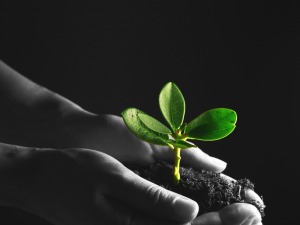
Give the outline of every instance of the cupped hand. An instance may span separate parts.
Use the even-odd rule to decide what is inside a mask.
[[[193,201],[173,192],[168,191],[148,181],[143,179],[128,169],[118,161],[106,154],[97,151],[86,149],[73,149],[60,150],[56,149],[40,149],[34,150],[30,149],[30,153],[23,157],[18,166],[9,174],[15,179],[11,184],[11,188],[16,191],[16,196],[21,196],[15,205],[44,218],[55,225],[128,225],[173,224],[185,224],[193,219],[197,215],[198,209],[198,205]],[[21,151],[26,152],[26,147]]]
[[[213,224],[254,224],[261,219],[251,204],[234,204],[217,212],[205,214],[195,218],[199,206],[193,201],[177,194],[173,193],[139,177],[120,163],[133,163],[143,165],[159,160],[173,160],[172,152],[166,148],[154,146],[139,140],[127,129],[120,117],[109,115],[97,115],[84,111],[80,107],[61,96],[37,85],[1,63],[3,77],[1,81],[4,85],[4,104],[7,100],[9,110],[1,110],[0,114],[1,125],[0,136],[2,142],[16,144],[17,152],[21,149],[20,145],[40,147],[32,156],[20,161],[12,160],[14,155],[11,151],[7,151],[7,157],[12,163],[14,178],[7,176],[8,191],[14,194],[6,196],[7,202],[21,195],[18,205],[51,221],[55,224],[112,224],[116,225],[121,224],[129,225],[136,224],[200,224],[204,225]],[[226,167],[226,163],[205,154],[198,148],[191,151],[182,151],[182,163],[198,169],[202,168],[221,173]],[[26,152],[25,148],[21,155]]]
[[[65,139],[72,145],[85,148],[94,149],[107,154],[115,158],[123,163],[130,163],[144,165],[151,163],[157,160],[163,160],[172,162],[173,158],[173,153],[168,147],[153,145],[142,141],[132,134],[125,125],[121,117],[110,115],[104,115],[102,116],[91,114],[76,117],[70,125],[71,129],[68,131],[69,137]],[[237,203],[226,207],[218,212],[207,213],[198,217],[193,220],[192,224],[206,225],[210,224],[215,225],[257,225],[261,224],[261,216],[258,210],[253,205],[245,203]],[[226,167],[226,163],[219,159],[213,157],[206,154],[198,148],[197,148],[182,151],[182,164],[190,166],[196,169],[204,169],[216,172],[222,172]],[[256,200],[262,203],[262,200],[255,192],[248,190],[247,195],[249,200]],[[225,176],[228,180],[232,178]]]
[[[198,205],[193,201],[176,193],[167,190],[140,177],[128,169],[117,160],[103,153],[94,150],[84,149],[30,149],[30,154],[23,154],[29,149],[16,146],[22,157],[17,166],[10,172],[10,176],[14,178],[10,183],[16,199],[14,206],[20,207],[27,211],[42,217],[55,225],[102,225],[148,225],[152,224],[201,225],[213,224],[218,225],[224,225],[228,224],[235,225],[253,225],[260,220],[258,213],[250,204],[234,204],[224,208],[218,212],[207,213],[195,218],[198,212]]]
[[[261,214],[254,205],[246,203],[235,203],[225,207],[217,212],[212,212],[201,215],[196,218],[192,221],[192,225],[250,225],[262,225],[262,218]],[[254,200],[264,204],[262,200],[253,190],[247,189],[245,195],[245,201],[249,201]],[[224,174],[220,174],[223,178],[229,181],[236,181],[236,180]]]

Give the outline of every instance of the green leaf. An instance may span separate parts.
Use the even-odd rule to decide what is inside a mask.
[[[162,113],[164,117],[174,132],[175,131],[182,125],[185,113],[185,101],[183,96],[181,92],[177,86],[173,83],[169,81],[162,89],[159,96],[159,105]]]
[[[186,128],[186,133],[189,139],[192,139],[208,141],[218,140],[227,136],[236,128],[235,124],[237,120],[237,115],[235,111],[230,109],[224,108],[216,108],[207,111],[201,114],[189,123]]]
[[[139,118],[149,129],[159,133],[166,134],[170,134],[173,132],[170,129],[160,122],[154,118],[149,115],[145,114],[138,113],[138,116]]]
[[[171,139],[170,140],[169,138],[168,143],[175,147],[185,149],[187,148],[198,147],[192,143],[187,142],[183,140],[177,140],[175,141]]]
[[[126,125],[133,134],[134,134],[141,139],[150,143],[160,145],[168,145],[167,141],[170,137],[166,134],[159,133],[148,128],[140,119],[138,115],[141,114],[139,115],[146,114],[143,112],[135,108],[127,108],[121,113],[124,121]]]

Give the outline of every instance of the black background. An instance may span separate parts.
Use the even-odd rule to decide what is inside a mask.
[[[299,119],[299,102],[296,88],[297,84],[296,79],[300,72],[299,62],[300,38],[300,1],[217,1],[65,1],[58,3],[39,1],[1,1],[0,6],[0,59],[34,81],[70,99],[86,109],[99,114],[108,113],[120,115],[122,110],[130,106],[137,107],[153,116],[161,119],[158,103],[158,94],[165,83],[172,81],[176,83],[184,94],[187,106],[186,117],[187,122],[204,111],[216,107],[225,107],[234,109],[238,115],[237,128],[229,137],[216,142],[196,142],[198,146],[207,153],[225,160],[228,164],[225,173],[237,179],[247,177],[255,183],[255,191],[264,198],[267,208],[263,222],[268,225],[287,224],[300,224],[300,220],[297,215],[299,183],[299,170],[297,153],[300,149],[296,143],[299,133],[296,129]],[[48,224],[41,219],[18,210],[1,208],[0,217],[0,224]]]

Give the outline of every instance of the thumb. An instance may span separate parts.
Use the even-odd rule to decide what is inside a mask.
[[[219,215],[221,219],[223,225],[231,225],[235,224],[240,225],[240,224],[247,225],[262,225],[261,219],[262,220],[260,213],[256,208],[256,207],[250,204],[242,203],[236,203],[222,209],[219,211]]]
[[[169,221],[179,222],[183,223],[188,222],[194,219],[197,215],[199,209],[198,204],[194,201],[190,199],[171,191],[169,191],[159,186],[140,177],[133,172],[128,170],[118,189],[114,194],[115,198],[119,199],[137,209],[150,216],[152,216]]]
[[[182,164],[193,168],[199,170],[203,169],[215,172],[221,172],[226,169],[227,163],[217,158],[210,156],[198,148],[190,148],[188,149],[183,149],[181,152],[182,160]],[[151,145],[154,155],[156,159],[169,162],[173,162],[174,158],[174,152],[170,151],[169,147],[165,146]]]
[[[196,218],[193,222],[194,225],[204,225],[208,224],[213,225],[262,225],[260,213],[258,211],[253,205],[244,203],[236,203],[225,207],[217,212],[211,212],[203,214]]]

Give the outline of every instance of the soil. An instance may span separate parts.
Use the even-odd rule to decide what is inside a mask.
[[[263,217],[265,215],[264,210],[265,206],[256,201],[246,201],[245,196],[245,189],[250,188],[248,189],[254,190],[254,184],[247,178],[236,181],[238,182],[230,181],[220,176],[220,173],[216,173],[204,170],[200,171],[196,171],[191,168],[180,167],[181,180],[178,185],[173,182],[172,165],[164,162],[157,162],[146,167],[142,167],[130,165],[125,165],[130,169],[140,176],[167,189],[192,199],[198,203],[199,207],[199,211],[198,215],[200,215],[208,212],[217,211],[224,207],[234,203],[246,203],[253,204],[259,211]]]

